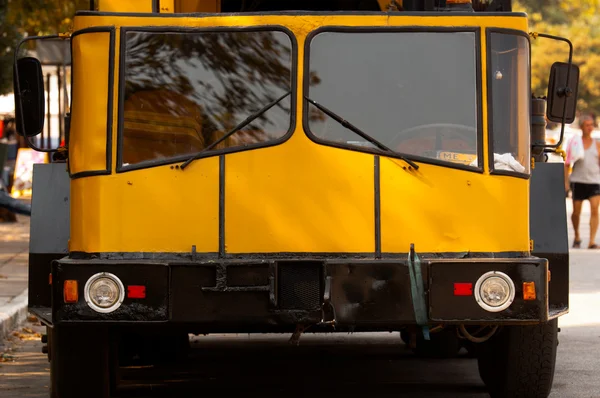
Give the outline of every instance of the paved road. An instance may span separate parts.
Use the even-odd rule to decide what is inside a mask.
[[[302,338],[300,348],[286,345],[287,336],[232,337],[228,336],[197,337],[193,339],[195,348],[191,361],[168,369],[165,373],[163,368],[134,369],[127,372],[121,396],[127,397],[250,396],[273,397],[290,397],[311,396],[332,398],[354,396],[383,397],[413,396],[428,397],[487,397],[484,387],[479,379],[475,360],[466,357],[440,361],[415,359],[394,333],[360,335],[306,336]],[[571,313],[562,318],[557,368],[552,398],[600,398],[600,252],[581,249],[571,252]],[[47,397],[48,363],[45,356],[39,352],[41,344],[34,333],[42,330],[33,323],[28,323],[29,330],[22,331],[5,345],[5,362],[0,363],[0,398]],[[586,211],[583,218],[586,225],[588,216]],[[588,234],[584,227],[584,238]]]

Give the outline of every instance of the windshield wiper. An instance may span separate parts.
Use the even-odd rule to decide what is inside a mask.
[[[313,100],[305,96],[304,98],[309,102],[339,123],[344,127],[350,130],[381,149],[386,152],[395,156],[402,160],[408,164],[416,170],[418,170],[419,166],[411,160],[406,158],[401,155],[358,128],[329,109]]]
[[[180,167],[183,171],[190,163],[199,158],[206,152],[214,148],[214,147],[242,129],[280,102],[289,95],[291,94],[291,89],[285,93],[285,94],[269,103],[249,116],[219,139],[200,151],[190,158],[183,163]]]

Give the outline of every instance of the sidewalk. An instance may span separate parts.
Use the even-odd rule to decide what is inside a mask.
[[[29,233],[30,217],[17,215],[17,223],[0,223],[0,342],[15,327],[27,318],[28,259],[29,245]]]

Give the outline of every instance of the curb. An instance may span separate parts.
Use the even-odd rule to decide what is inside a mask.
[[[28,289],[25,290],[6,304],[0,307],[0,342],[7,337],[10,333],[27,319],[28,311]]]

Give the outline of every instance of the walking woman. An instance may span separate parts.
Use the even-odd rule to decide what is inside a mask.
[[[591,135],[594,128],[594,120],[590,115],[580,117],[579,124],[582,132],[582,136],[574,136],[569,143],[568,148],[568,154],[565,163],[565,173],[566,191],[572,190],[573,208],[573,213],[571,219],[573,224],[575,235],[573,246],[575,248],[579,248],[582,242],[579,230],[581,212],[583,201],[588,200],[590,204],[591,215],[590,220],[590,238],[588,248],[593,249],[599,248],[595,241],[599,223],[600,187],[600,144]],[[570,156],[576,146],[583,150],[578,159]],[[572,170],[569,177],[569,172],[572,165]]]

